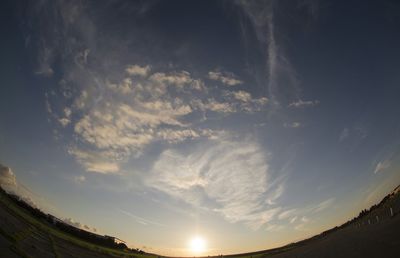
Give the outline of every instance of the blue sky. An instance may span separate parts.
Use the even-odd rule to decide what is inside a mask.
[[[144,250],[171,255],[193,255],[187,243],[197,234],[205,239],[207,248],[202,254],[238,253],[274,247],[307,237],[345,221],[380,199],[399,183],[399,86],[400,5],[395,1],[272,1],[265,1],[83,1],[2,2],[1,49],[0,156],[2,183],[27,197],[44,210],[102,234],[115,235]]]

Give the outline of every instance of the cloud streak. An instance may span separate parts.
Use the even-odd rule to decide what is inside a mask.
[[[118,209],[116,210],[123,214],[132,218],[136,220],[135,221],[143,225],[151,225],[163,227],[167,227],[167,225],[150,220],[136,215],[128,211],[122,209]]]
[[[255,230],[271,220],[281,208],[267,208],[264,200],[267,193],[269,182],[269,167],[267,163],[268,156],[255,142],[245,142],[223,141],[217,140],[201,151],[200,150],[184,155],[178,151],[171,149],[164,151],[154,165],[151,175],[146,182],[148,186],[173,198],[195,206],[209,212],[220,214],[223,218],[232,223],[241,222]],[[283,193],[283,187],[268,193],[273,201]]]
[[[391,166],[391,162],[389,160],[386,160],[378,162],[375,168],[374,173],[375,174],[382,172],[387,169]]]
[[[230,86],[235,86],[241,84],[243,84],[243,81],[240,80],[236,78],[236,77],[233,73],[229,73],[225,72],[224,73],[217,71],[210,71],[208,74],[208,78],[211,80],[218,81],[225,85]]]
[[[297,101],[293,102],[288,105],[289,108],[299,108],[312,107],[320,104],[320,101],[316,100],[311,101],[304,101],[300,99]]]
[[[252,1],[238,0],[234,2],[238,5],[246,19],[242,21],[242,27],[245,37],[254,33],[261,46],[261,51],[265,56],[265,66],[263,70],[266,76],[266,85],[268,92],[268,96],[271,101],[272,107],[278,108],[284,105],[288,105],[291,107],[298,107],[314,106],[320,103],[318,100],[312,101],[303,101],[299,98],[301,94],[300,84],[297,73],[285,51],[284,40],[281,40],[279,36],[284,35],[285,31],[285,24],[279,24],[280,16],[280,8],[284,6],[280,1],[271,0],[269,1]],[[318,5],[312,0],[307,3],[298,4],[298,8],[302,8],[307,10],[308,15],[314,18],[317,17],[318,9]],[[286,16],[292,10],[284,10]],[[251,25],[251,29],[248,29],[247,23]],[[293,101],[293,99],[298,99],[298,101]]]

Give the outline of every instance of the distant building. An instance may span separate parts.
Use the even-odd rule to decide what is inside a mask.
[[[116,237],[106,235],[102,236],[105,238],[103,239],[109,240],[117,244],[122,243],[126,244],[126,243],[125,241],[120,239]]]
[[[50,214],[47,214],[47,216],[51,223],[54,225],[57,223],[64,223],[65,225],[65,222]]]

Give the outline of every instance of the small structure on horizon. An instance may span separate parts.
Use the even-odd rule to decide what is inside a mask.
[[[116,237],[105,235],[103,237],[108,240],[110,240],[115,243],[118,244],[122,243],[125,244],[126,244],[126,241],[123,240]]]

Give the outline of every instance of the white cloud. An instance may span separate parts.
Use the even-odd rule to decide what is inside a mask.
[[[272,205],[276,204],[276,200],[284,193],[284,186],[283,184],[279,184],[274,191],[272,191],[270,195],[269,194],[266,200],[266,203],[270,205]]]
[[[308,223],[300,223],[302,224],[297,224],[299,225],[295,226],[295,230],[300,231],[309,231],[309,227],[308,229],[306,225]]]
[[[1,164],[0,165],[0,186],[4,187],[5,188],[15,188],[17,185],[17,183],[15,175],[12,170],[8,167],[4,166]]]
[[[341,133],[339,137],[339,140],[340,142],[344,140],[349,137],[349,135],[350,133],[348,128],[344,128]]]
[[[271,232],[276,232],[281,231],[286,228],[285,227],[284,225],[270,224],[266,226],[265,230]]]
[[[82,224],[73,220],[72,218],[64,218],[63,221],[64,222],[67,224],[77,228],[81,228],[82,226]]]
[[[385,161],[378,162],[375,168],[374,173],[375,174],[380,173],[378,172],[382,172],[387,169],[391,166],[391,162],[388,160],[383,160]]]
[[[314,216],[318,216],[317,214],[328,209],[332,208],[333,203],[335,202],[335,198],[330,198],[328,199],[312,205],[308,205],[304,207],[300,207],[287,209],[281,212],[277,217],[278,220],[286,220],[291,224],[297,224],[296,229],[301,230],[305,229],[304,228],[305,224],[309,223]]]
[[[289,128],[298,128],[302,127],[302,124],[299,122],[294,122],[290,123],[284,123],[284,127]]]
[[[132,218],[136,220],[135,221],[143,225],[152,225],[164,227],[167,227],[167,225],[151,220],[138,216],[128,211],[120,209],[116,209],[123,214]]]
[[[46,104],[51,120],[65,128],[56,128],[57,136],[60,140],[64,134],[70,134],[72,129],[74,135],[63,139],[73,139],[67,143],[71,148],[69,152],[86,170],[104,173],[118,173],[129,158],[136,158],[145,152],[145,148],[160,143],[174,144],[203,137],[211,139],[218,138],[223,128],[215,131],[209,127],[208,119],[224,118],[240,113],[254,113],[264,109],[269,99],[261,96],[251,96],[249,92],[237,91],[226,97],[221,87],[208,87],[209,80],[216,80],[228,86],[243,84],[242,80],[229,71],[212,71],[201,74],[197,70],[175,69],[181,64],[162,59],[157,63],[132,63],[132,60],[150,60],[154,57],[143,58],[139,56],[148,46],[135,48],[135,54],[129,50],[136,40],[143,41],[132,34],[126,35],[122,38],[105,28],[97,26],[95,18],[87,13],[88,8],[82,3],[69,3],[61,1],[57,2],[46,8],[41,4],[32,11],[32,27],[37,27],[41,41],[34,46],[38,51],[38,73],[51,75],[56,59],[59,82],[59,89],[53,88],[46,93]],[[51,27],[38,26],[45,20],[55,21],[47,24]],[[60,34],[67,40],[60,40]],[[194,68],[196,64],[188,66]]]
[[[203,81],[199,79],[193,79],[191,84],[192,88],[198,91],[208,92],[207,91],[207,89]]]
[[[253,102],[259,105],[263,106],[267,104],[268,102],[268,98],[264,97],[260,97],[262,98],[254,99],[253,98]]]
[[[342,130],[339,136],[339,142],[342,142],[347,139],[351,136],[352,142],[355,145],[359,144],[362,141],[368,136],[368,132],[366,128],[364,126],[356,125],[350,128],[346,127]]]
[[[81,142],[86,144],[88,148],[74,146],[74,151],[69,151],[87,170],[114,173],[130,155],[136,156],[140,154],[146,146],[159,141],[165,141],[169,143],[176,143],[201,137],[210,138],[217,137],[218,133],[206,128],[194,127],[199,121],[186,118],[190,116],[195,117],[202,113],[210,111],[226,115],[242,112],[251,113],[262,110],[269,100],[265,97],[255,98],[245,91],[230,92],[228,95],[223,89],[213,93],[219,100],[210,97],[203,82],[199,79],[194,79],[187,71],[176,71],[168,73],[157,72],[152,74],[147,78],[124,78],[118,83],[96,81],[99,87],[87,87],[77,95],[72,105],[63,109],[63,118],[57,120],[64,126],[72,124],[75,134]],[[117,160],[108,158],[96,166],[94,162],[102,160],[104,151],[124,157]],[[194,97],[193,90],[201,90],[199,97]],[[175,88],[169,89],[172,84]],[[74,120],[70,119],[74,115]]]
[[[212,80],[218,81],[228,86],[233,86],[244,83],[244,82],[236,78],[236,76],[232,73],[224,73],[216,71],[210,71],[208,74],[208,78]]]
[[[172,197],[185,202],[220,214],[230,223],[241,222],[256,230],[274,217],[280,208],[268,209],[264,207],[264,196],[267,190],[268,180],[268,171],[267,156],[257,144],[252,142],[217,141],[208,146],[193,152],[183,154],[175,150],[170,149],[163,152],[155,163],[150,176],[146,181],[147,185]]]
[[[247,107],[252,111],[257,110],[257,106],[263,106],[267,104],[269,100],[265,97],[257,98],[253,98],[250,93],[242,90],[238,90],[240,91],[233,91],[225,92],[225,96],[230,98],[232,102],[233,101],[239,101],[239,105],[244,109],[243,107]]]
[[[51,12],[46,12],[44,7],[34,10],[35,23],[45,20],[59,21],[50,24],[49,28],[45,30],[39,29],[40,33],[48,32],[43,38],[43,43],[38,43],[39,55],[39,64],[38,73],[51,75],[54,60],[62,60],[57,68],[57,73],[60,77],[59,89],[51,89],[46,95],[46,107],[50,115],[50,119],[65,128],[57,129],[57,137],[61,138],[62,134],[70,134],[73,128],[73,140],[68,143],[71,147],[70,153],[86,170],[104,173],[118,173],[130,157],[138,157],[150,145],[162,142],[173,144],[193,139],[218,137],[219,132],[215,132],[205,125],[208,118],[206,112],[211,111],[213,117],[223,117],[240,112],[251,113],[261,111],[267,103],[267,98],[254,96],[249,100],[249,93],[240,91],[229,97],[225,96],[223,91],[217,87],[208,87],[203,81],[210,77],[230,86],[244,83],[230,72],[210,72],[199,76],[198,73],[181,69],[177,70],[175,64],[168,63],[152,65],[131,63],[130,60],[138,60],[136,55],[130,55],[126,48],[125,39],[112,37],[107,38],[109,31],[97,27],[91,16],[87,15],[85,5],[59,2],[51,6]],[[70,40],[59,41],[59,34]]]
[[[44,46],[39,50],[38,61],[38,66],[36,71],[35,74],[47,77],[51,77],[54,73],[54,71],[51,66],[54,58],[53,50],[46,46]]]
[[[316,213],[319,212],[320,212],[329,208],[330,208],[333,203],[334,203],[335,199],[336,198],[330,198],[326,200],[321,202],[312,208],[312,212]]]
[[[317,105],[321,102],[319,100],[309,101],[304,101],[300,99],[297,101],[293,102],[288,105],[288,107],[299,108],[308,107],[312,107]]]
[[[302,222],[305,223],[309,222],[309,219],[307,217],[303,216],[301,219]]]
[[[297,212],[297,209],[288,209],[290,210],[286,210],[279,214],[278,219],[281,220],[289,218],[291,216]]]
[[[82,67],[87,64],[87,62],[88,56],[90,52],[90,49],[84,49],[86,50],[77,53],[77,55],[76,55],[74,60],[77,65],[81,67]]]
[[[134,65],[128,65],[125,70],[129,75],[136,76],[140,76],[144,77],[148,75],[151,69],[149,65],[144,66]]]
[[[67,107],[65,107],[64,110],[63,109],[66,118],[70,118],[70,117],[72,113],[71,109]]]
[[[279,9],[280,1],[253,1],[237,0],[236,3],[242,9],[245,19],[242,20],[243,33],[245,38],[251,36],[255,33],[263,52],[265,52],[266,73],[268,93],[272,107],[279,107],[281,103],[286,103],[291,99],[298,99],[301,91],[299,82],[296,71],[285,52],[284,44],[280,44],[277,31],[285,30],[285,23],[278,23],[276,16],[275,11]],[[312,15],[316,13],[315,6],[309,7],[311,11],[308,13]]]
[[[175,143],[183,141],[187,139],[192,139],[200,137],[199,133],[191,129],[178,130],[166,129],[162,129],[157,132],[158,137],[171,143]]]
[[[210,99],[209,98],[208,103],[202,105],[206,108],[205,109],[216,112],[225,113],[231,113],[236,112],[236,108],[230,103],[226,102],[219,102],[214,99]]]
[[[44,202],[44,199],[35,193],[18,181],[15,174],[12,169],[4,165],[0,164],[0,186],[7,191],[17,195],[20,199],[24,201],[33,207],[39,208],[39,203],[41,207],[49,205]]]
[[[186,71],[179,71],[181,72],[176,72],[169,74],[158,72],[152,75],[151,75],[149,79],[154,82],[161,84],[165,84],[174,85],[181,88],[185,85],[186,85],[192,82],[193,80],[191,77],[190,73]]]
[[[92,228],[89,226],[85,224],[83,224],[79,222],[75,221],[71,218],[66,218],[62,219],[62,221],[69,225],[70,225],[77,228],[86,230],[88,231],[97,232],[97,230],[96,228]]]
[[[80,184],[81,183],[85,182],[86,181],[86,177],[82,175],[78,176],[75,176],[74,179],[75,182]]]
[[[275,208],[256,213],[246,216],[243,219],[244,222],[249,228],[253,230],[257,230],[263,226],[263,225],[267,224],[267,229],[268,227],[268,223],[274,219],[275,215],[280,212],[278,211],[282,208],[279,207]]]
[[[252,99],[251,94],[247,92],[240,90],[239,91],[233,92],[234,99],[235,98],[243,102],[250,102]]]
[[[32,207],[35,208],[39,208],[37,204],[31,197],[27,196],[20,196],[20,199],[24,201],[24,202],[28,204]]]
[[[113,155],[109,153],[94,152],[86,151],[75,148],[71,148],[67,151],[72,155],[84,166],[86,170],[90,172],[107,173],[115,173],[119,171],[119,166],[118,162],[115,157],[112,157]]]
[[[296,215],[295,217],[291,218],[289,222],[292,224],[295,223],[298,218]]]
[[[60,124],[64,127],[65,127],[69,124],[70,124],[71,121],[67,118],[62,118],[58,120]]]

